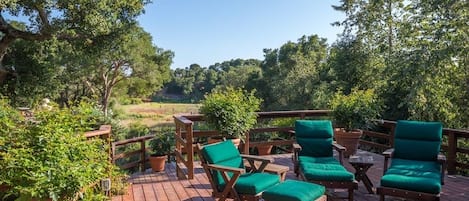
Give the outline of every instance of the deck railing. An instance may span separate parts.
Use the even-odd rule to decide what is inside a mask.
[[[208,130],[200,130],[194,129],[194,125],[199,122],[204,122],[203,115],[197,114],[174,116],[175,128],[175,136],[176,148],[174,153],[176,161],[176,165],[177,173],[180,178],[187,178],[192,179],[194,175],[194,143],[197,138],[215,136],[219,135],[218,131]],[[457,155],[463,155],[469,158],[469,149],[462,147],[458,144],[458,140],[469,141],[469,130],[450,129],[446,128],[442,131],[446,139],[441,148],[445,153],[447,157],[448,169],[448,174],[455,174],[458,168],[469,170],[469,164],[457,161]],[[127,169],[139,166],[140,170],[144,170],[147,161],[146,154],[148,150],[145,146],[145,142],[153,137],[153,135],[146,136],[119,141],[113,143],[113,162],[119,159],[139,155],[138,161],[125,164],[120,167]],[[360,141],[360,146],[372,149],[379,152],[393,147],[393,135],[396,122],[384,120],[375,121],[386,130],[380,132],[370,131],[364,131],[362,139]],[[326,110],[300,110],[296,111],[284,111],[262,112],[258,112],[258,121],[280,118],[291,117],[295,117],[301,119],[308,117],[324,117],[328,118],[330,111]],[[255,147],[262,144],[267,144],[276,146],[285,145],[291,145],[294,141],[290,139],[285,139],[277,141],[261,142],[249,142],[249,135],[254,135],[263,132],[279,132],[292,130],[293,127],[270,127],[264,127],[254,128],[247,134],[245,143],[241,146],[243,153],[248,153],[250,147]],[[115,154],[116,147],[134,143],[141,144],[138,150],[125,153]]]

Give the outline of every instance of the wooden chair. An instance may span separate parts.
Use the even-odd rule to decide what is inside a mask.
[[[446,157],[439,153],[442,139],[442,124],[439,122],[406,121],[402,120],[397,122],[394,138],[394,149],[387,150],[382,154],[385,156],[383,177],[381,179],[380,187],[377,188],[377,192],[380,196],[380,200],[383,201],[386,195],[401,197],[419,200],[440,200],[441,185],[444,184],[444,176],[446,168]],[[388,160],[392,158],[390,167],[388,169]]]
[[[230,140],[208,145],[203,147],[199,144],[197,144],[197,152],[201,161],[201,164],[207,175],[213,190],[212,196],[222,201],[228,198],[232,198],[236,200],[259,200],[263,191],[278,184],[280,182],[280,178],[278,175],[266,173],[262,173],[267,164],[273,161],[269,159],[250,155],[241,155]],[[251,165],[250,173],[245,171],[243,159],[248,160]],[[261,165],[254,165],[255,161],[260,161]]]
[[[354,174],[346,170],[343,166],[342,158],[345,148],[337,144],[333,143],[333,130],[331,121],[327,120],[297,120],[295,123],[295,133],[297,144],[294,144],[294,154],[293,158],[294,164],[294,171],[302,180],[319,184],[329,188],[348,189],[348,200],[353,201],[353,191],[358,188],[358,182],[354,179]],[[339,152],[339,162],[333,156],[333,147]]]

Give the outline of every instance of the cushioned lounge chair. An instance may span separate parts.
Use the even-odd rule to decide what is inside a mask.
[[[295,133],[297,144],[294,144],[294,169],[297,176],[306,181],[320,184],[328,188],[348,189],[348,200],[353,201],[353,191],[358,188],[358,184],[354,177],[354,174],[345,169],[342,164],[343,153],[345,148],[337,144],[333,143],[333,130],[331,121],[325,120],[297,120],[295,123]],[[333,156],[333,147],[339,152],[339,162]]]
[[[213,191],[212,196],[222,201],[228,198],[232,198],[236,200],[260,200],[263,191],[278,184],[281,178],[277,175],[262,172],[266,165],[271,162],[271,160],[256,156],[246,155],[241,155],[230,140],[217,143],[208,145],[203,147],[198,144],[197,149],[203,168],[205,171],[212,187]],[[247,159],[251,164],[251,168],[250,172],[246,172],[244,166],[243,159]],[[262,163],[259,168],[255,168],[254,161],[262,161]]]
[[[440,200],[441,185],[444,184],[445,165],[446,159],[444,155],[439,154],[442,137],[442,124],[439,122],[402,121],[397,122],[394,138],[394,149],[385,151],[384,171],[380,186],[377,188],[377,192],[380,196],[380,200],[384,200],[385,195],[395,196],[419,200]],[[391,158],[391,166],[387,168],[389,158]]]

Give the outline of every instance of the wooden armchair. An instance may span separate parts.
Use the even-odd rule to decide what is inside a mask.
[[[294,144],[294,153],[293,157],[295,173],[303,180],[314,183],[320,184],[328,188],[348,189],[348,200],[353,201],[353,191],[358,188],[358,184],[354,177],[354,174],[346,170],[343,166],[343,161],[342,160],[345,149],[343,146],[333,143],[333,130],[331,121],[325,120],[297,120],[295,123],[295,133],[297,144]],[[339,152],[339,162],[333,156],[333,147]]]
[[[438,122],[398,121],[396,126],[394,140],[394,149],[386,150],[383,154],[385,157],[383,169],[383,176],[381,179],[381,186],[377,188],[377,192],[380,196],[381,201],[385,200],[385,195],[395,196],[419,200],[440,200],[441,185],[444,184],[444,177],[446,169],[446,157],[439,153],[442,137],[442,124]],[[388,169],[388,162],[390,158],[392,159],[390,167]]]
[[[199,144],[197,144],[197,152],[201,161],[202,166],[206,173],[213,190],[212,196],[222,201],[228,198],[232,198],[236,200],[259,200],[263,191],[278,184],[280,181],[280,177],[274,174],[262,173],[267,164],[273,161],[269,159],[250,155],[241,155],[231,141],[225,141],[223,142],[207,145],[203,147]],[[251,165],[250,172],[245,171],[243,159],[247,160]],[[255,161],[260,161],[262,165],[254,165]]]

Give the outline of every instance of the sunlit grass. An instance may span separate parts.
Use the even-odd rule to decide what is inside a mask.
[[[115,110],[119,112],[122,125],[126,126],[132,123],[138,122],[143,124],[149,127],[166,126],[173,125],[173,116],[177,114],[185,114],[198,113],[199,104],[190,104],[168,103],[153,103],[146,103],[130,105],[119,105],[115,106]]]

